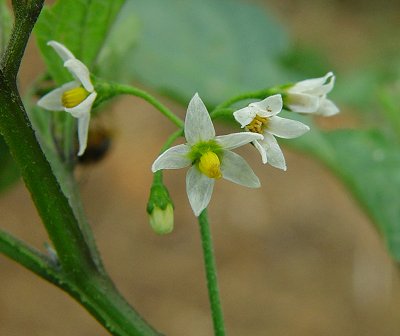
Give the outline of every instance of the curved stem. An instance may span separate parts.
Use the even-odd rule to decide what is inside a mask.
[[[126,94],[142,98],[143,99],[152,105],[177,126],[180,128],[183,128],[184,124],[183,120],[177,116],[168,108],[160,102],[154,97],[148,93],[144,91],[134,87],[126,85],[115,83],[109,84],[103,83],[99,85],[109,86],[104,91],[110,90],[108,91],[113,93],[110,95],[122,94]]]
[[[225,330],[223,316],[219,294],[219,290],[218,286],[216,265],[211,234],[207,213],[207,210],[205,209],[198,218],[200,229],[202,244],[206,275],[207,279],[207,283],[209,298],[212,314],[213,323],[214,327],[214,336],[225,336]]]
[[[164,144],[162,148],[161,149],[160,154],[167,150],[172,144],[175,140],[184,134],[184,130],[183,129],[179,129],[179,130],[175,132],[172,134],[171,135]]]
[[[276,94],[280,92],[277,88],[268,88],[270,89],[266,89],[245,93],[241,94],[237,96],[233,97],[222,103],[216,106],[212,112],[210,113],[211,117],[216,111],[224,109],[229,107],[235,103],[243,100],[252,99],[263,99],[269,96]]]

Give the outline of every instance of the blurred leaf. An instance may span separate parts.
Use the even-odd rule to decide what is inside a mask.
[[[282,28],[268,12],[266,8],[234,0],[205,0],[201,1],[191,0],[149,0],[145,1],[127,0],[116,25],[101,56],[101,74],[106,78],[130,80],[133,78],[147,85],[187,101],[197,91],[211,103],[215,104],[232,95],[247,90],[259,89],[285,81],[289,77],[278,60],[288,49],[288,41]],[[121,60],[115,68],[115,59]]]
[[[71,79],[67,71],[61,66],[62,62],[53,49],[46,45],[48,41],[55,40],[66,45],[74,54],[78,58],[90,68],[92,67],[103,45],[107,35],[119,11],[125,0],[81,0],[77,1],[58,1],[53,5],[45,8],[39,18],[35,31],[39,47],[44,58],[49,71],[52,76],[59,85]]]
[[[323,162],[336,173],[347,186],[353,195],[359,202],[368,215],[373,219],[384,239],[390,252],[396,261],[400,261],[400,158],[399,143],[387,137],[378,130],[341,130],[329,132],[322,132],[314,127],[311,132],[287,144],[293,147],[312,154]]]
[[[20,176],[18,168],[11,156],[9,152],[8,148],[4,141],[0,135],[0,193],[4,191],[16,182],[17,182]]]
[[[10,35],[13,19],[12,21],[12,16],[8,7],[5,0],[0,0],[0,55],[1,55],[3,51],[4,51]]]

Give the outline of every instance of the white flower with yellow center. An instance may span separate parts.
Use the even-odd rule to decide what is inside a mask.
[[[97,95],[90,78],[90,73],[87,67],[80,61],[63,45],[55,41],[51,41],[46,43],[54,49],[64,62],[64,66],[70,71],[75,80],[67,83],[43,96],[37,103],[42,108],[53,111],[64,111],[71,114],[74,117],[78,119],[78,128],[79,150],[78,155],[81,156],[84,152],[86,148],[91,109]]]
[[[196,93],[189,103],[185,120],[185,126],[184,130],[187,143],[175,146],[162,153],[155,161],[152,166],[152,171],[155,172],[161,169],[176,169],[191,166],[187,173],[186,180],[186,188],[190,204],[196,216],[199,216],[202,211],[207,207],[210,201],[215,180],[221,177],[238,184],[252,188],[257,188],[261,186],[258,178],[250,167],[242,157],[230,150],[256,140],[262,140],[263,136],[257,133],[245,132],[219,136],[215,136],[215,130],[207,109],[197,93]]]
[[[262,139],[256,139],[252,142],[261,155],[263,163],[268,163],[277,168],[286,170],[286,163],[282,152],[274,136],[288,139],[297,137],[302,135],[308,131],[309,127],[301,122],[276,116],[281,112],[283,104],[281,95],[277,94],[269,97],[259,102],[251,103],[248,106],[233,113],[235,119],[248,131],[264,135]]]
[[[323,77],[304,80],[296,83],[286,90],[285,98],[285,104],[292,112],[309,113],[313,113],[325,116],[331,116],[336,114],[340,111],[338,108],[331,100],[327,99],[327,95],[333,88],[335,80],[335,76],[331,71]]]

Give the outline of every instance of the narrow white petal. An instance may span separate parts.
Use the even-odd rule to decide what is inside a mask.
[[[222,160],[221,167],[222,177],[237,184],[252,188],[256,188],[260,187],[260,181],[246,161],[239,155],[235,153],[230,151],[224,150]]]
[[[69,90],[79,86],[79,83],[78,83],[74,81],[65,84],[58,88],[53,90],[44,96],[37,102],[38,106],[39,106],[47,110],[54,111],[64,111],[64,107],[62,104],[62,97],[63,93]]]
[[[212,194],[214,183],[214,179],[209,178],[201,173],[196,166],[192,166],[187,172],[186,181],[186,188],[189,201],[192,208],[194,212],[195,216],[199,216],[202,211],[207,207],[210,201]]]
[[[96,98],[97,94],[96,92],[93,92],[83,101],[78,105],[72,108],[64,108],[64,110],[72,115],[73,117],[78,118],[90,113],[93,104]]]
[[[278,94],[268,97],[262,101],[249,104],[250,107],[254,107],[258,109],[257,114],[262,117],[268,117],[273,116],[277,114],[282,110],[283,105],[282,96],[279,94]]]
[[[328,87],[333,80],[334,82],[334,76],[332,72],[328,72],[325,76],[318,78],[309,79],[298,82],[295,85],[288,89],[288,92],[299,93],[300,93],[323,94],[318,92],[324,87],[324,85],[328,85]],[[326,91],[325,87],[322,91]]]
[[[225,149],[229,149],[228,150],[236,148],[256,140],[260,140],[263,139],[263,135],[257,133],[249,132],[241,132],[239,133],[235,133],[227,135],[218,136],[214,139]]]
[[[321,99],[319,108],[316,113],[325,116],[331,116],[336,114],[339,113],[340,110],[339,109],[331,100],[324,98],[325,99]]]
[[[294,112],[305,113],[312,113],[318,110],[320,99],[318,96],[308,94],[300,93],[288,93],[285,100],[285,104],[290,110]]]
[[[79,82],[82,83],[83,87],[89,92],[93,92],[94,88],[90,78],[90,73],[88,69],[85,64],[84,64],[80,61],[76,59],[70,59],[65,62],[64,65]]]
[[[280,169],[285,170],[287,169],[284,156],[283,155],[282,151],[273,135],[265,132],[264,136],[264,140],[260,141],[259,142],[261,146],[265,149],[267,157],[268,163],[273,166]]]
[[[236,121],[240,124],[242,128],[249,124],[255,118],[258,110],[252,107],[246,107],[244,108],[243,108],[234,112],[233,115]]]
[[[188,156],[190,150],[189,146],[185,144],[181,144],[168,149],[159,156],[154,162],[152,166],[152,172],[155,172],[161,169],[177,169],[186,167],[190,165],[191,161]]]
[[[189,144],[194,144],[200,141],[205,141],[214,138],[215,134],[215,130],[212,122],[208,112],[203,102],[197,93],[193,97],[189,103],[185,120],[185,137]]]
[[[70,59],[75,59],[75,57],[70,50],[69,50],[62,44],[58,42],[54,41],[50,41],[46,44],[53,48],[64,62]]]
[[[299,137],[311,129],[308,126],[298,121],[279,117],[275,116],[270,118],[267,131],[278,137],[285,138],[289,139]]]
[[[265,148],[257,141],[254,141],[253,143],[255,147],[259,152],[261,155],[263,164],[266,164],[268,162],[267,155]]]
[[[91,116],[89,112],[78,119],[78,131],[79,149],[78,156],[79,156],[83,155],[87,146],[87,141],[89,126],[90,118]]]

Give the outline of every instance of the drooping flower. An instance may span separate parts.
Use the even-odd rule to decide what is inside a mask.
[[[74,78],[74,80],[65,84],[60,87],[53,90],[41,98],[37,104],[43,108],[52,111],[64,111],[71,114],[73,117],[78,119],[78,131],[79,149],[78,156],[82,156],[86,148],[91,108],[97,96],[96,92],[90,78],[90,73],[87,67],[80,61],[63,45],[55,41],[49,41],[47,44],[52,47],[64,62],[64,67],[67,68]]]
[[[308,126],[298,121],[288,119],[277,116],[281,111],[283,106],[282,96],[279,94],[268,97],[260,102],[251,103],[246,107],[241,109],[233,113],[234,117],[241,125],[241,127],[248,131],[263,135],[263,139],[254,139],[253,144],[260,153],[264,164],[268,163],[277,168],[286,170],[286,163],[282,152],[275,137],[276,136],[289,139],[301,136],[309,130]]]
[[[286,89],[284,96],[284,103],[292,112],[309,113],[313,113],[325,116],[331,116],[339,112],[338,108],[331,100],[327,99],[327,95],[333,88],[335,80],[335,76],[331,71],[324,76],[325,77],[309,79],[298,82]]]
[[[202,211],[207,207],[210,201],[215,180],[221,177],[238,184],[252,188],[256,188],[260,186],[259,180],[245,160],[237,154],[230,150],[259,139],[260,140],[264,137],[260,134],[249,132],[244,132],[220,136],[216,136],[214,127],[208,112],[204,104],[196,92],[189,104],[185,120],[185,126],[184,130],[187,143],[175,146],[162,153],[155,161],[152,166],[152,171],[155,172],[161,169],[176,169],[191,166],[187,172],[186,181],[186,188],[190,204],[196,216],[199,216]]]

